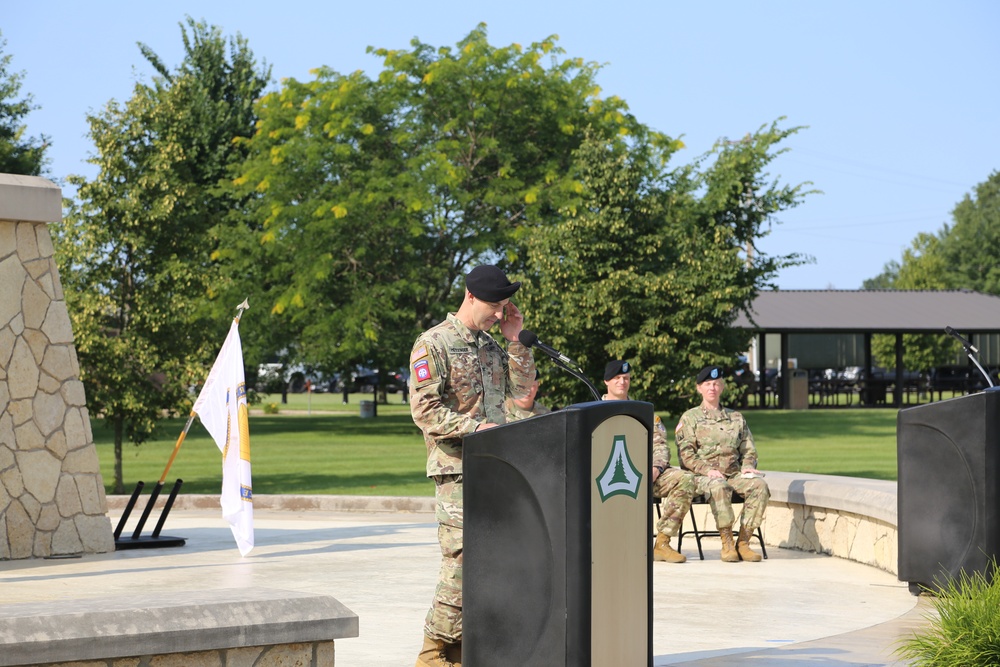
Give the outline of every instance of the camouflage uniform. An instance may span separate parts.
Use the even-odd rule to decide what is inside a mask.
[[[754,532],[762,523],[769,496],[769,490],[763,478],[758,477],[747,479],[742,477],[742,469],[757,469],[757,454],[751,433],[742,414],[727,408],[715,410],[700,406],[689,410],[682,415],[675,431],[677,445],[682,467],[695,473],[696,493],[709,493],[709,502],[718,526],[724,528],[732,527],[735,521],[730,495],[734,490],[745,498],[740,524]],[[713,469],[722,473],[725,479],[712,479],[706,476]]]
[[[549,413],[550,409],[536,401],[530,410],[526,410],[516,405],[511,397],[506,401],[507,421],[511,422],[529,418],[530,417]]]
[[[671,467],[669,446],[666,437],[666,429],[659,416],[654,415],[652,467],[659,468],[661,472],[653,484],[653,496],[661,499],[660,508],[660,518],[657,523],[657,531],[668,536],[676,535],[690,507],[695,491],[694,475],[679,468]],[[604,394],[603,400],[608,400],[608,395]]]
[[[425,620],[425,635],[453,644],[461,640],[463,503],[462,498],[462,438],[483,423],[505,424],[505,402],[509,396],[526,396],[535,378],[535,366],[530,350],[517,342],[510,342],[507,354],[488,333],[469,330],[452,312],[444,321],[420,335],[415,342],[411,355],[411,413],[414,421],[424,434],[428,457],[426,472],[436,483],[436,515],[442,558],[439,580],[432,605]]]
[[[657,531],[668,536],[676,536],[680,526],[691,505],[692,498],[695,493],[695,482],[692,474],[679,468],[671,467],[669,446],[666,439],[666,429],[659,416],[654,416],[652,466],[663,470],[654,482],[652,491],[655,498],[660,498],[660,518],[657,524]]]

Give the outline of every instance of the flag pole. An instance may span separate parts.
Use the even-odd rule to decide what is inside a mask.
[[[182,431],[176,442],[174,449],[159,480],[153,489],[149,500],[132,535],[133,540],[139,539],[143,528],[156,501],[164,485],[167,475],[197,414],[192,410]],[[249,308],[248,299],[245,299],[237,308],[238,312],[234,320],[238,323],[244,310]],[[157,534],[164,518],[161,517],[160,525],[157,529]]]

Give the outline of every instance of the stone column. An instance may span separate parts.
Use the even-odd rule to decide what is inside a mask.
[[[71,326],[59,278],[47,223],[61,219],[61,190],[44,178],[0,174],[0,560],[114,551],[114,539],[85,400]]]

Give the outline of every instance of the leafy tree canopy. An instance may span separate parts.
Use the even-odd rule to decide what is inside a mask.
[[[691,405],[694,371],[713,362],[730,367],[747,345],[746,333],[731,327],[733,320],[774,277],[780,268],[802,261],[798,255],[768,257],[757,251],[756,241],[768,233],[775,213],[796,206],[805,194],[800,187],[784,186],[769,180],[763,169],[781,152],[774,147],[797,129],[780,129],[776,123],[738,142],[720,141],[711,153],[692,164],[669,171],[664,169],[669,153],[652,146],[609,146],[605,140],[591,139],[576,152],[585,188],[582,205],[566,212],[564,222],[541,229],[526,242],[530,280],[522,298],[528,319],[543,333],[546,342],[578,354],[577,361],[599,385],[604,365],[613,358],[629,359],[635,367],[631,395],[676,414]],[[586,388],[544,361],[546,396],[560,405],[586,399]]]
[[[537,226],[554,223],[583,190],[572,157],[587,132],[619,146],[635,136],[652,145],[669,145],[672,141],[639,125],[619,98],[602,98],[595,82],[598,65],[565,56],[552,37],[527,46],[494,47],[488,43],[484,24],[479,26],[453,48],[438,48],[413,40],[411,50],[368,49],[383,60],[383,70],[375,77],[320,68],[311,82],[285,81],[281,89],[263,98],[257,134],[244,142],[250,155],[234,186],[251,203],[241,231],[224,240],[220,255],[239,273],[256,266],[255,283],[237,287],[256,290],[275,318],[273,329],[300,343],[302,358],[337,368],[356,362],[374,362],[386,367],[404,364],[415,334],[456,307],[463,274],[475,263],[490,261],[517,268],[517,242]]]
[[[958,203],[952,213],[953,220],[934,234],[920,233],[903,253],[901,260],[888,262],[880,275],[864,283],[864,289],[898,289],[933,290],[966,289],[988,294],[1000,295],[1000,264],[996,259],[1000,254],[1000,172],[994,172]],[[934,367],[952,362],[961,349],[955,340],[943,334],[937,335],[904,335],[904,365],[911,370],[929,370]],[[880,365],[891,367],[895,365],[894,336],[875,336],[871,347]]]
[[[3,53],[7,43],[0,33],[0,173],[6,173],[37,176],[41,175],[47,163],[45,154],[49,144],[48,136],[30,137],[25,136],[27,130],[24,120],[29,113],[39,107],[33,103],[33,96],[29,94],[19,99],[24,72],[11,72],[12,55]]]
[[[102,417],[115,434],[116,454],[115,489],[122,490],[121,444],[126,439],[138,445],[151,435],[158,419],[190,402],[189,388],[204,379],[205,370],[223,340],[228,320],[213,316],[211,296],[221,280],[211,259],[211,231],[237,203],[218,187],[231,166],[243,160],[243,149],[233,139],[253,133],[253,104],[270,77],[266,69],[258,70],[252,53],[242,38],[223,39],[219,30],[189,19],[184,27],[185,57],[181,66],[171,73],[145,45],[140,48],[160,74],[151,85],[138,84],[124,105],[113,100],[100,112],[88,118],[96,152],[91,161],[100,171],[91,182],[75,176],[70,181],[78,186],[77,201],[69,202],[63,223],[57,227],[58,257],[91,414]]]

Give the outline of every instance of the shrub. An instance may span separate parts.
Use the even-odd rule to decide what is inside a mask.
[[[273,402],[268,402],[263,405],[263,412],[270,415],[279,414],[279,407],[277,403]]]
[[[940,667],[1000,665],[1000,578],[995,559],[988,573],[967,574],[963,571],[958,578],[949,580],[933,600],[935,614],[928,614],[926,630],[902,641],[898,653],[916,665]]]

